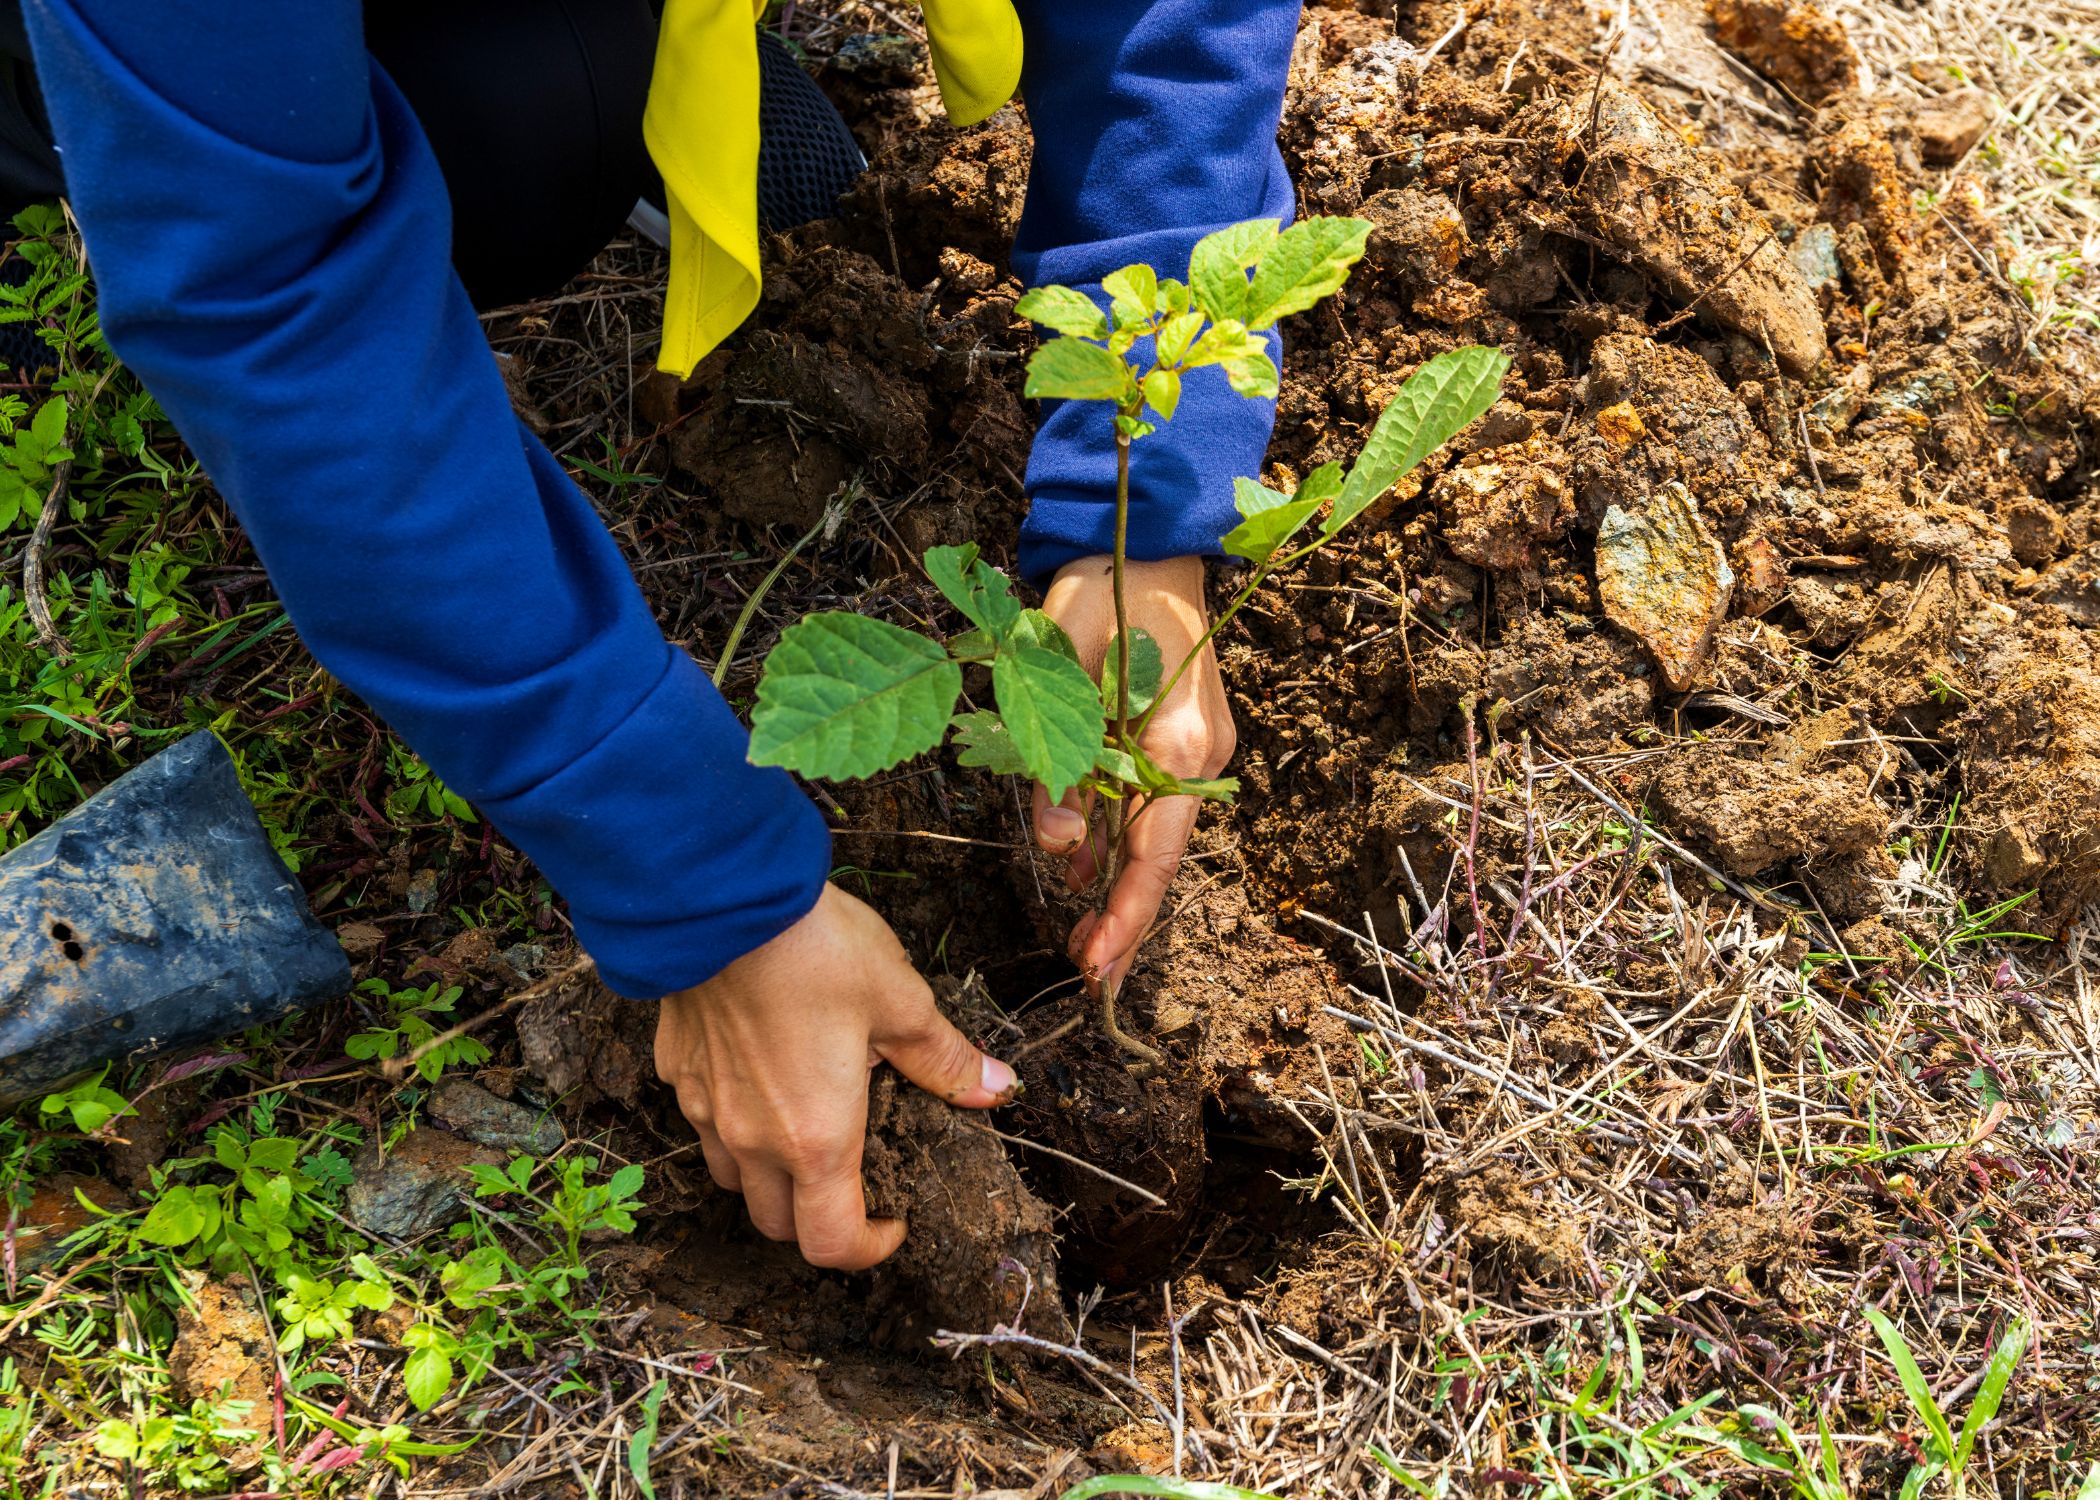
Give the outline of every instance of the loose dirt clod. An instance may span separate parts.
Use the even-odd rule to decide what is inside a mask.
[[[1688,491],[1681,484],[1666,485],[1635,512],[1610,506],[1598,526],[1596,564],[1598,591],[1606,615],[1641,642],[1655,659],[1669,688],[1684,692],[1699,684],[1711,653],[1715,631],[1727,616],[1734,580],[1721,545],[1701,519]]]

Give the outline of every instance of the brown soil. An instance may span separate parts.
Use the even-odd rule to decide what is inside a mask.
[[[1014,1317],[1024,1287],[1041,1332],[1052,1281],[1253,1296],[1285,1327],[1348,1327],[1352,1248],[1311,1252],[1329,1210],[1287,1221],[1249,1183],[1335,1171],[1327,1133],[1360,1084],[1358,1045],[1329,1011],[1382,978],[1308,912],[1404,945],[1423,907],[1411,894],[1453,865],[1485,892],[1523,863],[1507,827],[1468,828],[1487,783],[1521,776],[1527,746],[1564,758],[1642,750],[1609,790],[1729,877],[1780,893],[1883,952],[1904,940],[1880,912],[1903,838],[1931,839],[1959,795],[1949,868],[1967,888],[2032,899],[2020,920],[2056,924],[2100,893],[2099,505],[2089,498],[2088,426],[2100,397],[2029,348],[2026,307],[1984,266],[1992,224],[1960,190],[1919,214],[1920,125],[1854,97],[1827,22],[1796,5],[1716,4],[1722,39],[1815,112],[1794,133],[1720,130],[1652,90],[1596,77],[1588,21],[1571,9],[1488,1],[1425,73],[1412,60],[1450,15],[1410,5],[1310,10],[1281,135],[1305,209],[1372,219],[1370,252],[1341,297],[1294,322],[1268,481],[1354,454],[1382,402],[1425,359],[1468,342],[1500,345],[1515,361],[1502,401],[1379,507],[1341,555],[1319,557],[1248,611],[1220,645],[1240,736],[1240,804],[1208,821],[1124,1000],[1169,1062],[1140,1079],[1086,1021],[1061,952],[1074,905],[1031,852],[1012,788],[940,759],[825,792],[848,873],[932,968],[982,976],[990,1002],[963,1012],[973,1035],[1021,1059],[1026,1093],[992,1123],[1080,1159],[998,1151],[991,1137],[909,1090],[878,1086],[874,1202],[913,1219],[914,1244],[866,1301],[756,1241],[691,1160],[671,1163],[672,1201],[694,1211],[653,1285],[685,1309],[828,1362],[807,1410],[869,1434],[882,1370],[945,1411],[962,1378],[869,1353],[934,1321],[983,1331]],[[802,608],[843,607],[915,623],[948,618],[914,561],[927,545],[972,539],[1010,556],[1030,419],[1017,391],[1029,343],[1004,258],[1025,183],[1027,128],[1017,108],[966,134],[929,121],[927,89],[828,75],[874,162],[839,217],[770,243],[767,297],[750,325],[683,386],[657,379],[638,394],[688,484],[784,544],[848,481],[884,500],[800,562],[755,624],[729,688],[746,696],[770,635]],[[607,1101],[660,1152],[680,1146],[631,1010],[572,995],[523,1016],[524,1066],[550,1094]],[[1547,1211],[1542,1185],[1501,1163],[1414,1183],[1419,1165],[1395,1149],[1379,1169],[1425,1192],[1457,1243],[1525,1281],[1582,1282],[1588,1225]],[[1862,1253],[1752,1189],[1703,1202],[1685,1201],[1661,1277],[1679,1290],[1782,1297],[1803,1257]],[[1537,1033],[1535,1055],[1580,1077],[1595,1062],[1602,995],[1579,991]],[[1034,1375],[1032,1427],[1093,1440],[1116,1423],[1046,1370]],[[1672,1118],[1703,1086],[1665,1073],[1652,1084]],[[828,1450],[864,1483],[883,1477],[854,1438]],[[677,575],[650,577],[669,618],[688,617]],[[1658,983],[1653,959],[1627,953],[1617,982]],[[1467,932],[1470,903],[1452,903],[1436,942]]]

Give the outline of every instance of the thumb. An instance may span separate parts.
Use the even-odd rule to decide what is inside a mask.
[[[929,995],[921,1013],[901,1031],[871,1039],[874,1050],[914,1084],[957,1107],[983,1109],[1007,1103],[1017,1088],[1016,1075],[1008,1065],[983,1053],[933,1006]]]
[[[1069,791],[1060,803],[1052,804],[1044,787],[1038,783],[1033,788],[1033,820],[1038,843],[1047,853],[1068,854],[1079,846],[1087,833],[1087,823],[1080,792],[1076,788]]]

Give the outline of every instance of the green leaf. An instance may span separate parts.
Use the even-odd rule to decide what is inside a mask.
[[[1184,369],[1191,369],[1266,352],[1267,344],[1265,339],[1253,333],[1236,320],[1223,320],[1210,326],[1189,349],[1180,362]]]
[[[1240,786],[1236,777],[1225,777],[1212,779],[1184,778],[1178,781],[1179,794],[1194,796],[1202,799],[1231,803],[1236,797]]]
[[[827,612],[806,617],[789,628],[767,658],[753,714],[749,758],[754,765],[781,766],[811,776],[842,780],[873,775],[938,745],[962,690],[962,671],[941,645],[886,622],[844,612]]]
[[[1510,360],[1499,350],[1475,344],[1437,356],[1414,372],[1379,416],[1322,531],[1332,537],[1391,488],[1398,479],[1487,410],[1498,397]]]
[[[1016,302],[1015,311],[1022,317],[1063,334],[1081,338],[1099,339],[1106,336],[1109,327],[1106,318],[1094,300],[1074,289],[1059,284],[1028,289]]]
[[[2025,1350],[2031,1331],[2030,1324],[2019,1318],[2003,1336],[1992,1356],[1984,1377],[1965,1416],[1960,1433],[1954,1447],[1952,1466],[1957,1476],[1967,1467],[1977,1437],[1999,1409],[2007,1385]]]
[[[657,1439],[660,1407],[668,1388],[668,1380],[660,1378],[650,1386],[642,1400],[642,1418],[627,1447],[630,1471],[645,1500],[655,1500],[655,1490],[650,1474],[649,1457]]]
[[[1038,609],[1026,609],[1016,625],[1011,638],[1017,644],[1039,646],[1057,653],[1077,665],[1080,661],[1077,649],[1067,632],[1050,616]]]
[[[1262,260],[1264,254],[1278,238],[1278,219],[1263,219],[1241,222],[1201,238],[1192,251],[1189,280],[1198,304],[1214,321],[1244,318],[1251,288],[1244,272]]]
[[[1053,340],[1039,347],[1029,361],[1024,396],[1037,398],[1118,400],[1125,394],[1131,382],[1131,372],[1120,357],[1100,345],[1069,337]]]
[[[958,715],[954,721],[957,732],[957,760],[963,766],[984,768],[1001,775],[1027,774],[1027,768],[1004,723],[996,713],[979,710]]]
[[[1155,425],[1142,419],[1118,412],[1114,420],[1115,430],[1124,437],[1133,441],[1151,434],[1157,430]]]
[[[1136,787],[1139,783],[1139,773],[1134,757],[1128,752],[1105,742],[1096,756],[1095,769],[1126,787]]]
[[[1320,216],[1303,220],[1284,230],[1262,258],[1248,294],[1242,319],[1251,329],[1265,329],[1285,316],[1306,310],[1342,287],[1352,265],[1363,255],[1371,224],[1366,219]]]
[[[618,1169],[607,1182],[607,1189],[612,1199],[616,1201],[635,1198],[639,1193],[644,1183],[645,1169],[641,1164],[632,1163]]]
[[[946,598],[994,642],[1005,638],[1017,620],[1022,608],[1012,594],[1011,583],[1003,571],[981,560],[976,544],[930,548],[923,560],[927,573]]]
[[[453,1369],[451,1358],[442,1350],[431,1345],[412,1351],[403,1367],[403,1383],[406,1394],[419,1411],[427,1411],[438,1402],[452,1383]]]
[[[1265,352],[1220,361],[1232,390],[1244,398],[1273,398],[1279,390],[1279,372]]]
[[[131,1460],[137,1456],[139,1445],[138,1431],[131,1423],[118,1419],[107,1419],[97,1427],[94,1439],[96,1452],[105,1457],[120,1460]]]
[[[1158,362],[1162,367],[1173,367],[1181,364],[1192,342],[1206,321],[1201,312],[1188,312],[1169,317],[1160,326],[1155,336],[1155,349]]]
[[[183,1185],[167,1189],[151,1207],[137,1232],[138,1238],[150,1243],[173,1248],[193,1242],[204,1231],[207,1215],[194,1190]]]
[[[1002,717],[1027,774],[1044,785],[1055,803],[1091,769],[1106,726],[1095,684],[1076,662],[1044,647],[1015,645],[1000,653],[993,666],[994,690]]]
[[[1102,279],[1103,289],[1111,296],[1113,317],[1118,327],[1148,321],[1156,308],[1158,288],[1156,273],[1149,265],[1135,264],[1111,273]]]
[[[1915,1411],[1927,1427],[1938,1448],[1937,1458],[1943,1463],[1953,1456],[1956,1444],[1947,1422],[1898,1327],[1878,1309],[1867,1307],[1863,1313],[1883,1344],[1896,1368],[1901,1383]]]
[[[1132,715],[1142,714],[1158,694],[1163,676],[1163,661],[1161,649],[1155,639],[1141,627],[1132,627],[1130,634],[1130,693],[1129,710]],[[1105,716],[1113,720],[1117,706],[1117,652],[1112,638],[1104,662],[1100,688],[1101,700]]]
[[[1156,369],[1145,376],[1141,386],[1146,403],[1164,420],[1171,420],[1178,405],[1181,389],[1180,376],[1171,370]]]
[[[1248,478],[1235,479],[1235,504],[1244,520],[1220,541],[1226,555],[1241,557],[1259,567],[1269,561],[1304,525],[1323,503],[1337,495],[1341,486],[1340,464],[1331,462],[1316,468],[1289,498]]]
[[[2077,1493],[2076,1500],[2100,1500],[2100,1459],[2096,1459],[2088,1471]]]
[[[1158,281],[1157,310],[1168,318],[1177,318],[1190,312],[1192,301],[1191,289],[1183,282],[1170,278],[1163,278]]]

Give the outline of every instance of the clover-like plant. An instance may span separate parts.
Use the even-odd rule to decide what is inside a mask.
[[[1417,368],[1382,411],[1353,467],[1325,462],[1286,495],[1247,477],[1234,481],[1239,523],[1220,540],[1221,551],[1248,564],[1245,575],[1196,647],[1168,673],[1156,640],[1127,623],[1124,594],[1131,446],[1174,417],[1186,378],[1212,365],[1244,399],[1274,397],[1279,381],[1263,331],[1338,291],[1363,251],[1371,225],[1360,219],[1315,216],[1280,231],[1276,220],[1248,221],[1214,232],[1195,245],[1185,284],[1135,264],[1103,278],[1109,309],[1074,288],[1044,285],[1021,296],[1016,312],[1060,335],[1042,344],[1029,361],[1026,396],[1112,403],[1117,472],[1112,571],[1116,632],[1098,684],[1083,667],[1073,642],[1052,619],[1015,599],[1008,577],[969,545],[936,547],[923,556],[928,577],[970,626],[942,641],[850,611],[815,613],[788,627],[765,661],[752,721],[750,760],[829,780],[869,777],[937,746],[953,726],[961,763],[1040,781],[1054,803],[1075,785],[1096,794],[1106,810],[1106,886],[1112,889],[1132,825],[1162,796],[1231,800],[1236,781],[1179,778],[1154,763],[1140,743],[1151,718],[1206,646],[1268,578],[1332,542],[1406,473],[1492,405],[1509,363],[1496,349],[1473,345],[1440,355]],[[1157,1067],[1161,1055],[1117,1024],[1115,986],[1103,984],[1099,1017],[1104,1030],[1140,1069]],[[967,663],[989,666],[995,708],[957,712]]]

